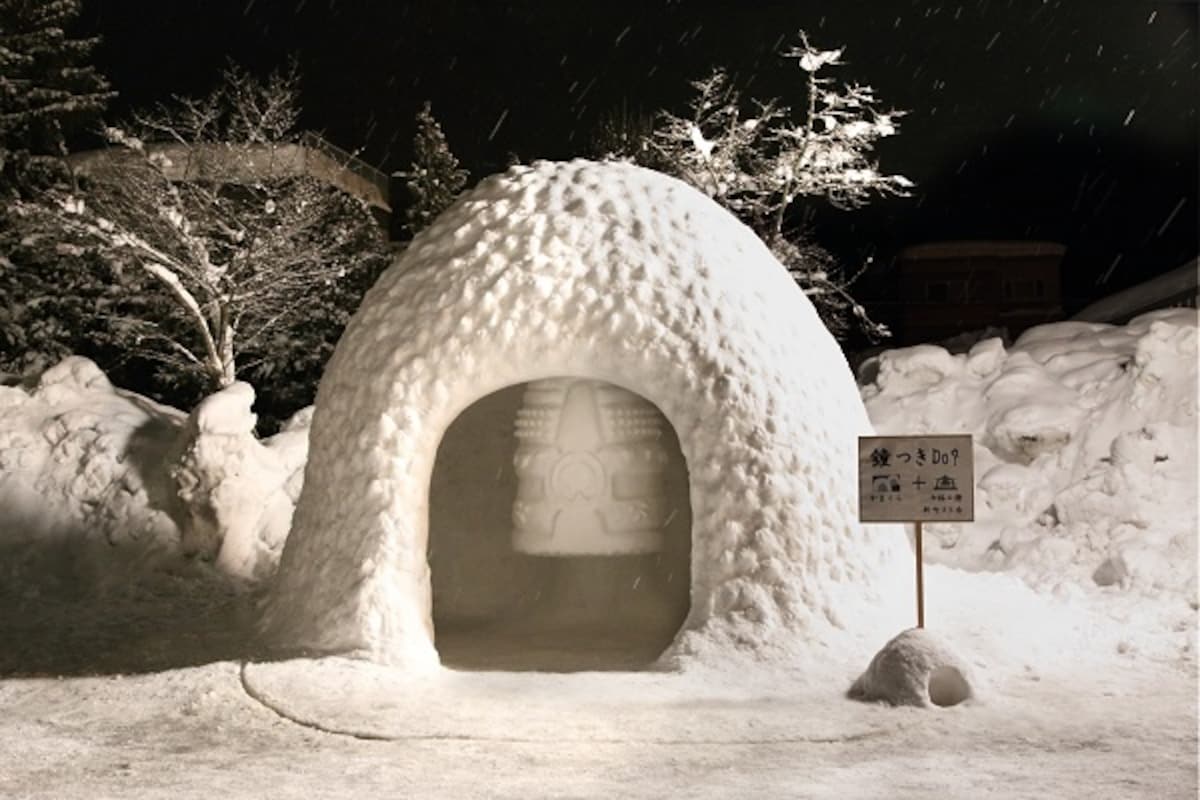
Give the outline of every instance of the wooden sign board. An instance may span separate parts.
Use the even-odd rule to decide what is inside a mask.
[[[858,460],[859,472],[859,520],[863,522],[943,522],[974,521],[974,481],[972,439],[971,435],[915,435],[911,436],[859,436]]]

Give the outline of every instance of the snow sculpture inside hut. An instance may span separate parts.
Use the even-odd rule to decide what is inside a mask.
[[[715,665],[740,656],[778,664],[829,646],[848,630],[873,635],[873,648],[900,626],[908,595],[883,597],[909,564],[902,530],[856,522],[856,437],[871,430],[847,363],[807,299],[757,236],[711,200],[680,181],[628,164],[577,161],[518,167],[483,181],[423,232],[370,291],[337,347],[318,390],[305,483],[264,618],[266,636],[282,649],[355,654],[412,670],[447,663],[471,668],[582,669]]]

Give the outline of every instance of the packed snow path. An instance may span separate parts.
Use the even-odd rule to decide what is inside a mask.
[[[1175,676],[1137,671],[1095,697],[1062,705],[1065,688],[1028,684],[1030,693],[1016,705],[935,713],[851,705],[834,696],[793,705],[797,728],[814,719],[821,728],[841,727],[841,735],[776,742],[732,743],[593,741],[578,737],[573,718],[560,719],[558,738],[523,741],[500,738],[420,738],[380,742],[327,734],[286,721],[248,698],[239,688],[237,664],[225,662],[202,667],[140,676],[10,680],[0,683],[0,737],[6,751],[0,765],[0,795],[38,800],[85,798],[340,797],[462,798],[467,797],[704,797],[919,798],[976,796],[1081,798],[1116,797],[1168,799],[1196,797],[1194,684]]]
[[[788,696],[717,673],[699,687],[711,700],[683,699],[668,687],[673,676],[658,674],[445,673],[446,685],[417,698],[397,692],[412,675],[367,663],[339,659],[258,663],[248,633],[255,598],[193,577],[136,586],[105,597],[0,598],[0,708],[0,796],[28,798],[167,797],[526,797],[799,796],[816,798],[997,796],[1193,798],[1196,792],[1195,662],[1176,649],[1191,642],[1191,632],[1133,631],[1086,609],[1040,598],[1004,576],[985,576],[978,597],[964,590],[959,572],[931,569],[931,614],[990,679],[981,703],[946,709],[901,709],[851,702],[843,696],[853,675],[812,676]],[[243,690],[243,677],[258,670],[257,699]]]

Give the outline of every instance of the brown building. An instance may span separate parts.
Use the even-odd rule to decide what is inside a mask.
[[[906,344],[934,342],[968,332],[989,328],[1003,328],[1013,338],[1028,327],[1062,318],[1060,273],[1059,268],[1065,249],[1062,245],[1048,242],[1007,241],[953,241],[922,244],[903,249],[898,258],[901,309],[899,338]]]

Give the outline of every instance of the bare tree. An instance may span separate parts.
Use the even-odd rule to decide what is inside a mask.
[[[777,99],[744,101],[724,69],[692,83],[695,93],[684,115],[661,111],[651,132],[618,154],[669,173],[707,193],[754,229],[813,301],[830,328],[841,334],[854,324],[873,336],[888,336],[887,328],[872,321],[850,294],[849,287],[867,266],[848,276],[834,257],[812,239],[800,201],[806,198],[820,199],[840,208],[855,208],[880,195],[905,195],[912,184],[905,176],[882,174],[871,157],[877,139],[895,134],[902,111],[880,111],[872,87],[854,84],[842,87],[820,74],[824,68],[841,65],[841,50],[816,50],[801,31],[799,44],[782,54],[797,64],[803,75],[806,103],[798,115]]]
[[[66,257],[97,259],[108,268],[119,292],[102,310],[110,333],[133,354],[160,362],[178,376],[197,375],[209,390],[226,386],[241,375],[264,377],[290,362],[326,355],[331,345],[330,327],[339,330],[361,293],[380,271],[386,253],[382,231],[363,202],[297,169],[292,129],[297,117],[298,79],[293,69],[260,81],[231,66],[217,89],[204,98],[186,99],[134,116],[133,130],[108,128],[111,151],[83,174],[78,191],[60,187],[38,202],[22,202],[16,212],[24,221],[25,242],[44,242]]]

